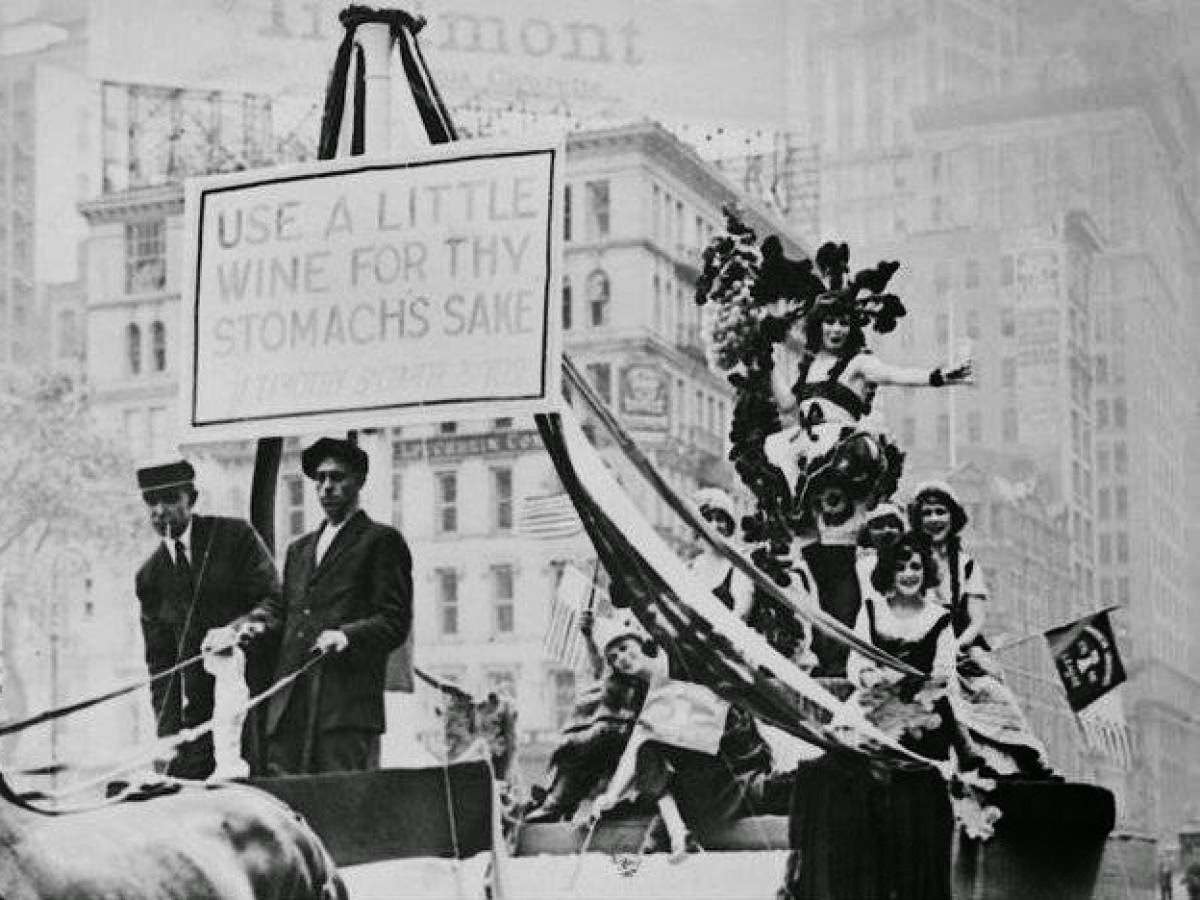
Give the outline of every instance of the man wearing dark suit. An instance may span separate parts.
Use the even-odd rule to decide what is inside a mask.
[[[326,518],[318,530],[299,538],[287,550],[282,601],[266,606],[239,629],[243,637],[263,632],[283,634],[276,678],[292,673],[319,651],[326,658],[270,699],[267,711],[267,767],[271,775],[374,769],[379,766],[380,736],[384,729],[385,670],[389,653],[405,641],[412,623],[411,555],[403,536],[391,526],[374,522],[359,507],[359,494],[367,476],[368,460],[364,451],[349,441],[322,438],[302,453],[302,470],[314,483]]]
[[[148,669],[153,676],[198,653],[208,630],[225,626],[259,606],[279,601],[281,586],[271,555],[250,524],[240,519],[192,514],[198,493],[194,485],[195,470],[186,460],[139,468],[136,476],[154,529],[162,538],[157,548],[138,570],[135,581]],[[152,684],[152,699],[160,737],[205,723],[213,713],[213,678],[199,662]],[[210,736],[183,745],[166,771],[180,778],[208,778],[215,766]],[[252,691],[262,690],[271,665],[262,659],[266,644],[247,660],[247,679]],[[248,730],[245,751],[251,750]]]

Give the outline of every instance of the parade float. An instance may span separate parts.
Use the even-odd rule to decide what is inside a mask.
[[[1130,846],[1109,838],[1116,816],[1111,793],[1099,787],[1017,772],[1000,779],[963,768],[961,755],[932,760],[907,739],[922,726],[909,715],[929,675],[867,639],[855,628],[858,574],[853,538],[871,511],[895,495],[902,471],[904,450],[866,420],[875,386],[902,382],[868,365],[856,392],[840,382],[844,368],[810,383],[811,355],[780,353],[822,310],[882,334],[896,327],[908,311],[887,286],[899,264],[888,262],[850,274],[848,247],[828,243],[811,259],[787,260],[778,241],[753,234],[730,210],[726,230],[705,252],[696,300],[707,308],[712,363],[729,378],[737,396],[730,436],[730,463],[755,506],[732,537],[722,535],[668,484],[561,349],[550,312],[559,215],[554,150],[450,146],[458,137],[416,42],[422,21],[403,12],[351,6],[340,17],[346,31],[330,80],[320,143],[322,163],[277,176],[243,174],[189,187],[189,205],[216,215],[223,198],[247,187],[285,192],[289,183],[319,199],[325,186],[378,176],[400,180],[426,168],[485,158],[495,174],[548,163],[548,201],[540,222],[546,228],[544,333],[536,336],[535,402],[478,400],[476,409],[493,414],[530,413],[622,609],[692,683],[804,749],[788,814],[746,815],[695,833],[697,853],[670,862],[653,833],[653,814],[596,814],[585,822],[526,823],[488,756],[423,768],[250,780],[303,815],[342,870],[353,897],[723,897],[772,896],[813,861],[795,850],[808,840],[798,810],[827,786],[821,760],[832,760],[871,782],[872,797],[886,797],[888,780],[912,777],[952,799],[955,819],[945,858],[954,896],[966,898],[1061,898],[1123,895],[1130,870],[1144,865]],[[199,262],[191,262],[197,287],[191,311],[193,378],[184,383],[182,401],[201,440],[205,421],[226,427],[223,436],[258,437],[251,505],[254,526],[273,544],[274,497],[283,439],[260,436],[284,416],[264,381],[249,383],[230,364],[199,380],[202,318]],[[731,611],[670,547],[611,472],[580,424],[585,418],[602,430],[658,499],[753,586],[753,607],[745,618]],[[442,398],[424,396],[416,368],[369,383],[373,406],[315,406],[298,417],[307,428],[375,428],[373,409],[406,404],[428,418]],[[388,145],[390,59],[397,48],[407,86],[432,152],[405,159],[384,158]],[[907,705],[862,704],[845,672],[851,655],[892,677],[907,693]],[[889,850],[838,833],[835,817],[824,820],[826,838],[869,869]],[[137,785],[110,787],[108,803],[137,811],[164,802]],[[278,194],[274,236],[283,242],[299,202]],[[332,189],[325,239],[352,228]],[[933,388],[969,380],[969,366],[929,372]],[[231,412],[213,405],[221,377],[231,379],[227,394],[249,407]],[[295,263],[310,282],[320,283],[324,250]],[[513,218],[524,217],[527,199],[515,189],[506,202]],[[216,357],[236,349],[236,332],[218,333]],[[328,385],[304,379],[291,394],[320,394]],[[790,896],[839,897],[836,884],[827,891],[797,890]],[[421,311],[411,304],[390,313],[419,323]],[[420,268],[425,258],[416,249],[395,265]],[[194,226],[197,251],[207,231],[201,211]],[[462,378],[475,386],[482,377],[467,364]],[[822,806],[848,805],[830,791]],[[401,404],[388,391],[407,391]]]

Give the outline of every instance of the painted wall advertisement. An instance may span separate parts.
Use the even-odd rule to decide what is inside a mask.
[[[556,294],[561,211],[553,200],[560,192],[561,147],[450,144],[401,161],[349,159],[193,180],[187,186],[188,262],[192,269],[184,290],[188,358],[185,370],[185,430],[188,440],[217,440],[444,419],[516,415],[552,409],[559,395],[560,340]]]
[[[414,0],[398,5],[428,21],[419,36],[430,70],[447,102],[464,118],[471,109],[552,115],[578,121],[627,120],[640,116],[730,125],[775,126],[784,112],[787,4],[780,0],[739,0],[735,8],[723,0],[607,0],[603,3],[575,0]],[[94,14],[89,17],[89,73],[98,80],[260,93],[280,99],[287,93],[318,101],[343,30],[337,19],[345,0],[93,0]]]

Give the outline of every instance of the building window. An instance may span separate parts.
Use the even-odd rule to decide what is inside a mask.
[[[948,314],[943,312],[937,314],[935,322],[935,335],[937,343],[944,346],[948,343],[949,337],[949,318]]]
[[[151,455],[160,455],[165,453],[167,449],[166,444],[166,409],[162,407],[153,407],[148,410],[148,448]]]
[[[949,417],[947,414],[940,414],[937,419],[937,426],[936,439],[939,447],[945,447],[949,445],[950,438]]]
[[[440,472],[435,475],[436,487],[436,512],[435,529],[438,533],[445,534],[458,532],[457,501],[457,472]]]
[[[79,341],[77,327],[78,320],[75,310],[69,309],[59,310],[58,319],[58,358],[63,359],[74,357],[78,354],[78,345]]]
[[[515,630],[514,581],[513,566],[505,564],[492,567],[492,587],[493,629],[495,634],[512,634]]]
[[[964,281],[965,288],[975,288],[979,287],[980,281],[980,266],[978,261],[974,259],[968,259],[965,264]]]
[[[403,530],[403,477],[402,472],[394,461],[391,479],[391,524],[399,530]]]
[[[1015,336],[1016,331],[1015,324],[1015,314],[1012,306],[1002,306],[1000,309],[1000,328],[1002,336],[1009,337]]]
[[[1107,399],[1099,398],[1096,402],[1096,427],[1099,429],[1107,428],[1109,424],[1109,407]]]
[[[167,346],[165,325],[160,321],[154,321],[151,326],[151,364],[154,371],[163,372],[166,368]]]
[[[983,439],[983,432],[982,415],[980,411],[976,410],[968,411],[967,420],[968,442],[974,444],[982,443]]]
[[[1126,444],[1122,441],[1114,443],[1113,452],[1113,464],[1114,472],[1121,475],[1126,474],[1128,469],[1128,454]]]
[[[901,436],[902,444],[907,448],[916,443],[916,418],[912,416],[904,416],[901,422]]]
[[[1116,562],[1123,564],[1129,562],[1129,543],[1128,532],[1117,532],[1116,539]]]
[[[1103,520],[1108,520],[1111,516],[1112,502],[1111,491],[1107,488],[1102,488],[1098,491],[1097,498],[1098,519]]]
[[[978,339],[981,333],[978,310],[972,309],[967,311],[966,334],[969,339]]]
[[[1128,489],[1124,486],[1118,486],[1115,490],[1115,514],[1117,518],[1122,519],[1128,517]]]
[[[1002,383],[1005,388],[1011,388],[1015,387],[1017,373],[1016,362],[1014,358],[1010,357],[1004,357],[1001,362],[1001,371]]]
[[[611,365],[607,363],[590,363],[587,367],[591,382],[604,402],[611,405],[612,399],[612,384]]]
[[[511,430],[513,425],[513,419],[510,417],[499,417],[493,420],[493,428],[498,431],[504,431]]]
[[[1006,287],[1011,286],[1014,282],[1014,257],[1010,254],[1001,255],[1000,262],[1000,281],[1001,285]]]
[[[555,729],[562,729],[570,718],[575,705],[576,689],[576,677],[573,671],[565,669],[554,670],[552,682],[553,690],[551,716]]]
[[[607,237],[610,232],[610,188],[608,180],[585,182],[587,235],[588,239],[595,239]]]
[[[571,284],[569,276],[564,276],[562,284],[562,328],[565,330],[570,330],[572,326],[573,301]]]
[[[1127,422],[1127,412],[1125,399],[1121,397],[1113,399],[1113,424],[1116,429],[1125,429]]]
[[[609,278],[603,270],[597,268],[588,277],[586,285],[587,298],[590,311],[590,324],[594,327],[601,327],[609,324],[609,317],[611,294],[611,286]]]
[[[126,330],[126,341],[127,367],[130,374],[135,375],[140,374],[142,366],[141,330],[139,325],[135,323],[128,323]]]
[[[1097,471],[1100,476],[1108,476],[1110,469],[1110,455],[1107,447],[1097,447],[1096,456]]]
[[[296,538],[305,533],[304,479],[298,475],[292,475],[285,478],[285,489],[288,533],[290,538]]]
[[[493,506],[494,514],[494,527],[498,530],[507,531],[513,528],[513,476],[512,469],[506,467],[492,469]]]
[[[165,220],[153,220],[143,222],[127,223],[125,227],[125,257],[126,293],[143,293],[163,290],[165,286],[166,266]]]
[[[1111,535],[1107,533],[1102,533],[1099,537],[1099,563],[1103,565],[1110,564],[1112,559],[1112,546]]]
[[[572,239],[572,189],[570,184],[564,187],[564,220],[563,236],[564,242],[570,242]]]
[[[1128,606],[1130,599],[1130,580],[1128,576],[1121,576],[1117,578],[1117,595],[1116,599],[1118,603]]]
[[[1006,442],[1013,443],[1017,442],[1019,438],[1018,420],[1016,408],[1007,407],[1003,410],[1002,417],[1002,439]]]
[[[439,633],[443,636],[458,636],[459,630],[458,575],[457,570],[449,568],[435,569]]]

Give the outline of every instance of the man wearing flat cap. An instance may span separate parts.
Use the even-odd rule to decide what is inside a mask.
[[[151,525],[162,540],[136,573],[136,592],[140,607],[146,662],[154,676],[199,653],[208,630],[225,627],[259,607],[279,601],[281,584],[269,551],[248,522],[236,518],[196,515],[192,510],[198,495],[193,466],[182,458],[139,468],[136,478],[148,511]],[[159,736],[167,736],[207,722],[213,714],[214,680],[199,661],[151,685]],[[211,736],[184,744],[167,768],[168,773],[183,778],[207,778],[215,768]],[[266,658],[270,644],[264,641],[247,660],[247,680],[253,692],[264,688],[274,661]],[[251,726],[247,728],[243,746],[246,757],[255,756]]]
[[[269,700],[266,717],[268,774],[276,775],[378,769],[384,718],[385,671],[389,654],[406,640],[412,624],[411,556],[404,538],[394,527],[373,521],[359,506],[359,494],[368,474],[368,455],[352,441],[322,438],[302,452],[302,470],[314,483],[326,519],[316,531],[302,536],[289,546],[284,569],[282,600],[262,608],[243,632],[254,629],[283,635],[276,677],[281,678],[300,668],[316,652],[326,655],[322,661]]]

